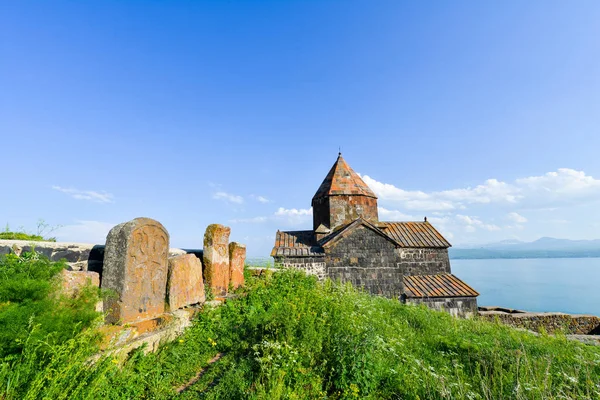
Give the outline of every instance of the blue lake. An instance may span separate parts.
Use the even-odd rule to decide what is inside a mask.
[[[478,260],[451,260],[452,272],[479,292],[478,305],[493,305],[530,311],[557,311],[569,313],[600,315],[600,258],[562,258],[558,259],[500,259]]]

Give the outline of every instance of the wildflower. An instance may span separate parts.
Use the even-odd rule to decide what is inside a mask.
[[[350,388],[352,392],[352,396],[355,397],[359,397],[359,389],[356,384],[352,384],[351,383]]]
[[[211,338],[208,338],[208,341],[213,347],[216,346],[217,343]]]
[[[185,341],[182,339],[177,340],[180,342],[178,343],[182,343]]]
[[[115,364],[119,364],[119,360],[116,358],[114,358],[110,361]]]

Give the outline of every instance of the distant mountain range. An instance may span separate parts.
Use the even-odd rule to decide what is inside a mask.
[[[505,258],[569,258],[592,257],[600,257],[600,239],[592,240],[577,240],[559,239],[547,237],[543,237],[533,242],[526,242],[515,240],[506,240],[490,244],[474,246],[464,246],[449,249],[450,258],[455,259],[482,259]]]

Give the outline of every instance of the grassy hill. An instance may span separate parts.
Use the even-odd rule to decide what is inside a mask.
[[[196,399],[357,399],[559,399],[600,398],[600,348],[569,341],[562,337],[537,336],[503,326],[478,320],[461,320],[425,308],[403,305],[398,302],[361,293],[350,286],[329,282],[321,283],[298,272],[287,271],[262,278],[248,277],[247,287],[240,297],[214,309],[206,309],[180,339],[164,346],[157,353],[146,355],[136,351],[124,362],[108,356],[92,365],[87,357],[95,351],[89,330],[60,345],[47,346],[41,342],[27,344],[22,353],[0,361],[0,399],[95,399],[168,399],[173,398]],[[181,394],[175,389],[185,387]]]

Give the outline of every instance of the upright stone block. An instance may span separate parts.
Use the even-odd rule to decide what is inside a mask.
[[[236,289],[244,284],[244,269],[246,254],[246,249],[245,245],[235,242],[229,243],[229,254],[230,270],[229,268],[230,283],[234,290]]]
[[[115,226],[108,234],[106,243],[102,281],[102,288],[110,289],[116,292],[116,297],[109,297],[104,304],[104,309],[107,313],[106,323],[125,323],[134,322],[155,317],[165,312],[166,287],[168,268],[169,236],[165,228],[157,221],[147,218],[137,218],[131,221]]]
[[[230,228],[219,224],[212,224],[207,227],[204,237],[203,262],[204,270],[204,275],[206,283],[211,289],[212,293],[218,296],[226,295],[229,284],[229,256],[228,243],[230,232]]]
[[[194,254],[185,254],[173,257],[169,259],[169,272],[167,284],[167,289],[169,308],[172,311],[191,304],[204,303],[205,299],[204,285],[202,275],[202,265],[200,260]]]

